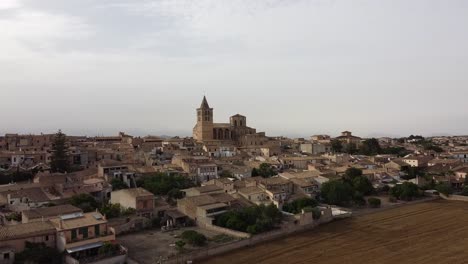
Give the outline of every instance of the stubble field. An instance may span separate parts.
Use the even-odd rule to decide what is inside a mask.
[[[256,246],[239,250],[203,261],[203,263],[239,263],[243,264],[254,263],[301,263],[332,264],[355,263],[364,264],[368,263],[385,264],[404,263],[421,264],[425,263],[450,264],[468,263],[468,203],[437,200],[431,202],[415,204],[335,222],[307,232]]]

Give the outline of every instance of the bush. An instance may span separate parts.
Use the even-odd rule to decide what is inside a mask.
[[[468,186],[464,186],[463,191],[462,189],[461,195],[466,196],[468,196]]]
[[[196,246],[203,246],[206,242],[207,238],[204,235],[192,230],[187,230],[189,231],[184,231],[181,236],[182,238],[190,244]]]
[[[268,231],[274,228],[277,224],[281,223],[283,215],[282,214],[275,205],[271,204],[267,206],[263,205],[243,208],[236,211],[231,211],[218,216],[215,221],[215,225],[227,228],[243,232],[247,232],[252,234],[256,234]]]
[[[417,185],[413,183],[409,182],[405,182],[402,184],[398,184],[393,187],[390,191],[390,195],[396,198],[397,199],[408,201],[412,200],[415,198],[420,196],[419,189]]]
[[[44,243],[36,243],[26,242],[24,251],[20,253],[15,253],[15,263],[32,263],[30,264],[39,263],[58,264],[62,263],[62,257],[60,253],[55,249],[47,247]]]
[[[372,197],[368,199],[368,203],[371,208],[379,208],[381,205],[381,200],[378,198],[374,198]]]
[[[94,197],[89,194],[84,193],[82,194],[76,195],[71,198],[70,203],[72,205],[77,207],[81,209],[85,212],[90,212],[95,210],[99,206],[97,202],[94,198]]]
[[[447,196],[449,196],[453,191],[451,185],[448,183],[440,183],[436,185],[435,188],[438,192],[443,194]]]
[[[150,176],[146,176],[141,179],[137,181],[137,186],[142,187],[156,195],[167,195],[170,191],[175,189],[177,190],[189,188],[194,186],[193,182],[187,177],[179,175],[167,175],[162,173],[158,173]],[[173,191],[172,194],[177,194],[177,191]]]
[[[353,189],[351,185],[345,182],[338,180],[333,180],[323,184],[321,188],[321,195],[324,200],[329,204],[343,205],[348,203],[351,201],[353,194]]]
[[[312,209],[312,211],[313,219],[316,220],[320,219],[321,215],[321,210],[318,208],[316,207]]]
[[[301,212],[303,208],[307,207],[311,207],[312,208],[317,206],[319,204],[318,203],[315,199],[309,198],[301,198],[303,199],[299,199],[292,201],[294,202],[284,204],[282,210],[293,214],[297,214]]]

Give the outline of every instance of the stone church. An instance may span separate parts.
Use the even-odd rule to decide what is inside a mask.
[[[267,139],[264,133],[257,133],[255,129],[247,126],[247,117],[238,114],[230,117],[230,123],[214,123],[213,118],[213,108],[210,107],[205,96],[200,106],[197,110],[197,122],[193,130],[193,136],[196,141],[205,143],[206,144],[232,144],[238,146],[247,146],[262,145]]]

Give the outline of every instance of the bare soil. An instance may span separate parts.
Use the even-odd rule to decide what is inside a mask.
[[[334,222],[303,233],[249,248],[240,249],[224,255],[201,261],[203,263],[240,263],[244,264],[253,263],[276,263],[355,264],[353,263],[364,264],[368,263],[383,264],[405,263],[420,264],[426,263],[449,264],[468,263],[468,203],[439,200],[428,202],[408,205],[376,213],[359,216]]]

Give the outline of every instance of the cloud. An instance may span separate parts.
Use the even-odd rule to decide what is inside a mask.
[[[11,9],[18,8],[21,6],[21,1],[17,0],[3,0],[1,1],[0,2],[0,11],[5,10]]]

